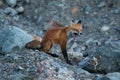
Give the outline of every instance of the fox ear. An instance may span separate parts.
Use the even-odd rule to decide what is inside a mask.
[[[73,23],[74,23],[74,20],[70,21]]]
[[[78,24],[81,24],[81,20],[80,21],[79,19]]]
[[[72,25],[74,22],[74,20],[72,20],[71,23]]]

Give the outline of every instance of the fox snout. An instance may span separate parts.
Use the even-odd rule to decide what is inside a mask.
[[[81,35],[83,33],[81,32],[75,32],[72,34],[77,35]]]

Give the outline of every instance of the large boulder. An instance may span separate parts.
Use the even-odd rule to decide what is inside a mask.
[[[25,45],[27,43],[33,40],[33,37],[32,36],[28,34],[24,31],[17,27],[13,26],[11,26],[4,28],[0,33],[0,52],[2,53],[6,53],[13,52],[13,51],[22,49]]]
[[[108,73],[106,76],[111,80],[120,80],[120,73],[118,72],[114,72],[112,73]]]
[[[115,42],[113,47],[113,45],[103,45],[99,47],[97,47],[95,51],[90,55],[82,62],[80,62],[80,64],[82,67],[84,69],[90,72],[105,73],[114,72],[118,71],[116,72],[120,72],[120,55],[119,48],[115,49],[114,47],[114,45],[116,48],[117,45],[120,46],[118,45],[120,44],[116,44],[116,46],[115,45],[115,44]],[[120,43],[120,42],[118,42],[119,43]]]
[[[112,72],[114,73],[109,73],[105,75],[100,75],[95,79],[98,80],[120,80],[120,73],[118,72]]]
[[[38,66],[37,71],[38,77],[37,75],[37,80],[75,80],[74,75],[73,77],[74,73],[73,71],[68,69],[67,67],[63,66],[62,66],[56,62],[52,59],[48,59],[50,60],[44,60],[35,64]]]

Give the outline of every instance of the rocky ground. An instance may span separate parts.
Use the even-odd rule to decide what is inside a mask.
[[[120,80],[120,34],[120,0],[64,0],[35,0],[37,1],[31,0],[0,0],[0,56],[0,80]],[[81,36],[78,36],[76,41],[73,40],[73,36],[70,32],[68,41],[67,48],[70,60],[72,61],[73,65],[66,64],[64,60],[59,47],[53,47],[51,51],[59,55],[59,58],[54,58],[48,55],[43,52],[24,49],[24,45],[29,41],[33,40],[33,35],[37,35],[42,37],[49,26],[49,23],[54,20],[59,22],[65,26],[70,24],[71,20],[81,20],[83,24],[83,32]]]

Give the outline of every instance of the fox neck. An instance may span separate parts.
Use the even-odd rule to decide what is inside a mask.
[[[67,32],[74,29],[73,27],[69,26],[68,26],[63,29]]]

